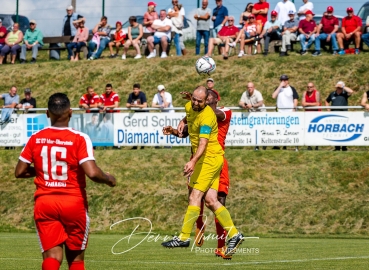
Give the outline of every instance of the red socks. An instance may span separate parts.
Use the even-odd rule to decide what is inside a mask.
[[[218,248],[225,246],[225,241],[227,233],[220,224],[217,218],[215,218],[216,229],[218,241]]]
[[[84,261],[76,261],[72,262],[69,266],[69,270],[85,270],[84,263]]]
[[[203,223],[203,218],[202,220],[203,215],[204,205],[204,201],[202,200],[201,199],[200,212],[198,219],[196,221],[196,225],[198,229],[201,229],[202,228],[204,224]]]
[[[60,266],[60,265],[59,261],[53,258],[49,257],[45,259],[44,258],[42,265],[42,270],[59,270]]]

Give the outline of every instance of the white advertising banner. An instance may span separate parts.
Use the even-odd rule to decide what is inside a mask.
[[[316,112],[312,113],[308,112],[305,115],[305,145],[331,145],[346,146],[351,145],[360,146],[369,145],[369,113],[365,112]]]
[[[24,145],[24,135],[23,120],[23,116],[21,115],[15,114],[11,114],[10,120],[0,126],[1,127],[0,134],[0,145],[3,146],[20,146]]]

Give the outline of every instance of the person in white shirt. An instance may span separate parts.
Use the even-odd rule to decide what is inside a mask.
[[[178,45],[179,48],[179,54],[177,50],[176,51],[177,55],[185,55],[187,52],[183,41],[183,37],[182,32],[180,35],[176,36],[174,42],[175,42],[176,50]],[[178,6],[178,0],[172,0],[173,8],[169,8],[168,11],[167,15],[170,19],[171,18],[174,16],[176,16],[175,13],[175,6]],[[182,25],[184,25],[185,15],[185,10],[183,6],[184,5],[180,5],[179,15],[181,16],[182,20]],[[178,41],[177,39],[178,37]]]
[[[156,57],[156,53],[154,52],[154,48],[156,44],[160,43],[162,48],[162,51],[161,58],[165,58],[167,57],[167,53],[168,43],[170,42],[171,38],[172,21],[171,20],[167,18],[167,15],[165,10],[161,10],[160,12],[159,19],[155,20],[154,21],[151,27],[152,28],[156,30],[154,36],[149,36],[147,39],[148,48],[150,52],[150,54],[146,57],[148,58],[152,58]]]
[[[263,98],[261,93],[257,90],[256,90],[253,82],[249,82],[247,85],[247,90],[243,93],[239,102],[239,106],[244,109],[248,110],[250,112],[266,112]]]
[[[296,8],[294,3],[289,0],[284,0],[282,1],[277,3],[277,4],[274,10],[278,13],[278,19],[282,24],[283,25],[288,20],[289,20],[288,12],[291,10],[295,12],[296,14]]]
[[[159,92],[155,94],[153,99],[152,102],[152,107],[155,108],[162,108],[160,109],[167,108],[173,108],[172,99],[172,95],[168,92],[165,91],[165,89],[164,85],[158,85],[157,89],[158,91]],[[173,113],[176,111],[172,110],[165,110],[162,112],[166,112]]]
[[[313,3],[307,0],[303,0],[303,2],[304,4],[300,6],[299,11],[298,9],[298,13],[299,19],[300,21],[306,18],[305,13],[306,12],[309,10],[313,11],[314,6]]]

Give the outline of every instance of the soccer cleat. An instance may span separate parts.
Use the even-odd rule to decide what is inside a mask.
[[[321,54],[321,52],[320,51],[316,51],[311,55],[314,56],[320,56]]]
[[[180,240],[180,238],[176,236],[174,236],[173,239],[166,242],[161,243],[162,246],[168,248],[186,247],[189,247],[190,243],[190,239],[188,239],[185,241]]]
[[[343,50],[341,50],[337,53],[340,55],[345,55],[345,51]]]
[[[226,257],[225,254],[226,248],[227,250],[226,246],[224,246],[220,248],[216,248],[214,254],[215,252],[215,256],[218,257],[222,257],[224,259],[230,259],[233,257],[231,256],[227,256],[227,258],[224,257]]]
[[[204,241],[204,236],[206,225],[202,225],[204,226],[200,229],[198,228],[196,228],[195,239],[195,244],[197,247],[201,247],[203,245]]]
[[[227,248],[225,253],[223,254],[226,256],[231,256],[235,253],[237,249],[242,243],[244,241],[243,236],[241,233],[237,233],[237,234],[228,240],[226,246],[227,244]]]

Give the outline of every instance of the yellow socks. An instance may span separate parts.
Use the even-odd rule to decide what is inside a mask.
[[[238,231],[235,227],[232,220],[230,215],[227,209],[223,206],[219,207],[214,213],[220,224],[228,233],[228,238],[232,238],[234,236],[238,233]]]
[[[200,207],[194,206],[188,206],[184,219],[181,233],[179,236],[182,242],[183,241],[187,240],[189,238],[192,231],[193,226],[197,219],[200,213]]]

